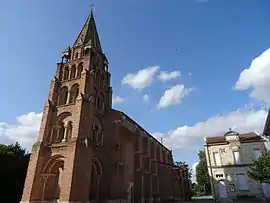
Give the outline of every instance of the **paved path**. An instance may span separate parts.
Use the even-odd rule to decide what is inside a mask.
[[[181,202],[184,203],[232,203],[232,201],[226,201],[224,200],[217,202],[213,200],[212,196],[201,196],[203,197],[199,197],[195,199],[193,199],[189,201]],[[233,203],[249,203],[262,202],[264,201],[236,201]],[[270,201],[266,201],[263,203],[270,203]]]

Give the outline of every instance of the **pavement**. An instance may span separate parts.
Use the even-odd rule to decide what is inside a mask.
[[[252,203],[259,202],[270,203],[270,201],[261,201],[257,200],[257,201],[255,200],[251,201],[253,200],[244,201],[246,200],[238,201],[234,201],[234,202],[226,200],[222,200],[217,202],[213,200],[213,196],[200,196],[202,197],[198,197],[191,199],[193,200],[182,202],[183,203]]]

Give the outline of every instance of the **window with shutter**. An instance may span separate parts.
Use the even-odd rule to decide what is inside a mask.
[[[233,152],[235,163],[236,164],[238,165],[241,164],[240,155],[239,151],[233,151]]]
[[[237,174],[236,177],[237,175],[238,189],[241,190],[247,190],[249,189],[248,184],[246,179],[246,175],[244,174]]]
[[[261,150],[259,149],[254,149],[254,155],[255,159],[256,159],[260,158],[261,154]]]
[[[221,161],[220,156],[218,152],[214,152],[213,154],[214,160],[214,162],[216,166],[220,166],[221,165]]]

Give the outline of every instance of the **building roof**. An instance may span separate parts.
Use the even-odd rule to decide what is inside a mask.
[[[73,47],[80,45],[90,45],[98,51],[102,53],[101,45],[98,34],[94,18],[94,16],[92,10],[89,14],[89,15],[77,38],[74,43]]]
[[[117,114],[123,115],[125,116],[127,120],[135,125],[141,130],[148,136],[150,137],[158,143],[165,149],[170,153],[172,153],[172,151],[170,150],[162,143],[154,137],[142,127],[135,121],[126,114],[123,112],[118,110],[112,109],[113,111],[119,113]]]
[[[238,134],[240,133],[237,134],[239,138],[240,143],[241,142],[250,142],[250,141],[252,142],[263,141],[263,140],[260,135],[257,134],[253,132],[249,132],[251,133]],[[226,139],[226,135],[227,137],[230,133],[228,135],[226,132],[224,136],[207,137],[206,138],[206,144],[226,144],[229,142]]]

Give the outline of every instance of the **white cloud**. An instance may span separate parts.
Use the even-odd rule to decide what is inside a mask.
[[[168,106],[172,105],[179,104],[183,98],[189,94],[189,93],[194,90],[191,88],[192,89],[184,88],[186,87],[182,84],[174,86],[172,88],[168,89],[164,92],[164,94],[161,98],[157,106],[159,109],[168,107]]]
[[[146,102],[150,101],[149,100],[149,97],[146,93],[143,97],[143,101]]]
[[[112,103],[113,105],[123,103],[124,102],[124,98],[117,96],[116,96],[112,98]]]
[[[243,70],[240,75],[237,82],[236,83],[234,88],[237,90],[244,90],[251,89],[251,93],[250,96],[257,99],[265,102],[270,103],[270,96],[269,92],[270,86],[270,48],[254,59],[252,61],[249,67]]]
[[[159,79],[165,82],[166,81],[167,81],[178,78],[179,76],[180,78],[181,72],[179,71],[173,71],[171,72],[160,72],[160,74],[158,76]]]
[[[159,66],[153,66],[143,69],[140,70],[135,73],[130,73],[125,76],[121,81],[122,85],[128,85],[135,89],[140,91],[141,90],[145,88],[151,84],[155,77],[155,75],[157,71],[159,68]]]
[[[268,112],[264,109],[260,109],[258,110],[254,109],[242,108],[231,112],[225,115],[214,116],[209,118],[205,121],[199,122],[192,126],[186,126],[186,125],[178,127],[166,133],[160,133],[162,132],[155,133],[151,133],[158,138],[163,137],[163,141],[166,146],[171,149],[177,150],[182,149],[188,150],[192,150],[196,151],[203,148],[203,138],[207,136],[220,136],[224,134],[230,128],[232,128],[240,133],[251,132],[262,132],[266,117]]]
[[[169,148],[175,150],[192,150],[197,151],[203,148],[203,138],[206,136],[216,136],[223,135],[229,128],[233,128],[240,133],[249,132],[262,132],[265,121],[268,111],[265,109],[259,109],[259,110],[247,108],[242,108],[231,112],[225,115],[213,116],[204,121],[195,124],[191,126],[180,126],[168,131],[167,133],[160,132],[152,133],[160,142],[162,138],[164,144]],[[42,115],[42,113],[36,113],[32,112],[15,118],[19,122],[16,124],[9,124],[4,122],[0,122],[0,143],[5,144],[11,144],[17,141],[25,148],[30,151],[33,143],[37,140],[38,132]]]
[[[196,168],[199,163],[200,162],[197,162],[193,163],[191,168],[192,170],[192,179],[191,177],[192,183],[196,183]]]
[[[20,143],[22,147],[28,149],[26,150],[31,151],[32,144],[36,141],[38,134],[38,132],[42,115],[42,113],[37,114],[33,112],[17,117],[16,119],[19,123],[14,125],[5,123],[0,123],[0,143],[5,144],[14,144],[16,141]]]

